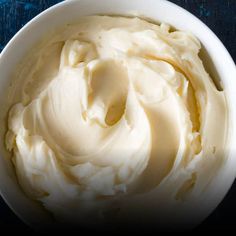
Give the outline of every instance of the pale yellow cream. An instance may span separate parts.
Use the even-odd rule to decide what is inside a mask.
[[[157,213],[158,206],[169,206],[173,203],[181,204],[197,197],[203,193],[216,173],[225,157],[224,150],[227,134],[227,109],[224,91],[218,91],[203,66],[198,54],[201,47],[199,41],[190,33],[178,31],[171,32],[168,25],[163,24],[159,26],[137,18],[98,16],[90,16],[82,19],[76,24],[68,25],[61,31],[43,42],[25,61],[16,75],[15,83],[11,89],[11,101],[16,104],[10,109],[6,139],[7,149],[13,153],[12,158],[20,185],[28,196],[39,201],[57,217],[71,221],[106,218],[106,212],[115,206],[119,209],[112,212],[118,218],[142,208],[142,213],[148,215],[150,209]]]

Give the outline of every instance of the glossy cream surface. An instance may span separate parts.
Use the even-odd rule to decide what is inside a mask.
[[[180,205],[198,198],[211,181],[223,162],[227,135],[227,107],[224,91],[218,91],[205,69],[198,55],[201,48],[200,42],[189,32],[171,31],[169,26],[165,24],[157,25],[138,18],[99,16],[89,16],[82,19],[75,24],[68,25],[38,45],[21,64],[15,76],[15,81],[10,89],[9,102],[12,105],[8,117],[8,131],[6,135],[6,145],[8,150],[12,152],[12,158],[20,185],[28,196],[43,203],[45,207],[57,217],[71,221],[106,218],[105,212],[116,204],[120,210],[113,213],[121,217],[139,209],[151,209],[156,213],[159,206]]]

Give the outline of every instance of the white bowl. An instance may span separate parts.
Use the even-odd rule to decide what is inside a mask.
[[[236,82],[236,67],[231,57],[223,45],[213,32],[204,24],[194,16],[185,10],[174,4],[164,0],[72,0],[63,2],[52,7],[42,13],[36,17],[20,30],[8,44],[3,51],[0,58],[0,105],[1,109],[0,118],[1,141],[0,146],[0,190],[2,196],[10,207],[25,223],[36,229],[46,225],[52,225],[53,221],[49,214],[37,203],[27,198],[21,190],[16,180],[12,166],[10,162],[9,155],[5,150],[3,141],[4,139],[4,128],[6,124],[6,111],[4,106],[6,95],[6,91],[10,84],[12,73],[25,54],[31,48],[47,33],[68,23],[73,22],[81,16],[96,14],[105,14],[128,15],[136,14],[150,18],[158,22],[166,22],[178,29],[187,31],[191,31],[194,35],[198,37],[206,50],[204,54],[207,69],[213,76],[216,80],[220,78],[227,97],[229,108],[229,116],[230,120],[229,125],[230,134],[229,141],[229,156],[207,191],[210,191],[217,196],[211,199],[206,199],[204,209],[198,217],[189,221],[187,227],[194,227],[207,217],[221,201],[231,186],[235,178],[236,172]],[[221,186],[220,193],[218,190],[219,182]]]

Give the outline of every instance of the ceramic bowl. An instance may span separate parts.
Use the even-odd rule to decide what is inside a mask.
[[[4,136],[6,125],[6,113],[4,109],[5,100],[7,96],[6,92],[11,82],[11,76],[18,64],[27,52],[45,35],[53,30],[75,21],[80,17],[87,15],[101,14],[130,15],[136,15],[148,18],[158,22],[164,22],[169,24],[177,29],[192,32],[201,42],[203,46],[202,54],[203,60],[207,70],[212,76],[217,84],[225,90],[227,98],[229,113],[229,156],[209,187],[207,191],[218,196],[211,199],[206,199],[206,203],[199,217],[191,222],[187,227],[194,227],[207,217],[216,207],[222,200],[231,186],[235,178],[236,170],[236,75],[236,67],[230,55],[224,46],[214,33],[203,23],[197,18],[182,8],[170,2],[163,0],[76,0],[68,1],[64,1],[48,9],[37,16],[21,29],[12,39],[3,50],[0,57],[0,104],[1,108],[0,119],[1,134],[0,151],[0,189],[1,195],[13,211],[27,224],[36,229],[53,224],[51,216],[37,203],[26,197],[20,188],[15,177],[13,168],[10,161],[9,155],[6,151],[4,145]],[[221,185],[220,192],[217,186]]]

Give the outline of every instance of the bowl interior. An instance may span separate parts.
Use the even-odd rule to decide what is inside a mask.
[[[235,177],[236,169],[236,158],[232,156],[236,150],[236,130],[235,126],[236,122],[236,72],[235,65],[227,51],[217,37],[200,21],[195,17],[183,9],[167,1],[161,0],[121,0],[117,1],[103,0],[74,0],[63,2],[47,10],[35,18],[20,31],[16,35],[8,44],[1,54],[0,61],[0,105],[1,109],[0,120],[0,131],[1,139],[4,140],[5,129],[6,125],[6,115],[7,111],[4,105],[6,100],[6,91],[10,84],[12,73],[23,56],[45,35],[55,30],[68,23],[74,22],[81,16],[97,14],[136,15],[151,19],[155,21],[168,23],[178,29],[192,32],[196,36],[199,38],[205,49],[201,52],[207,70],[211,74],[219,88],[223,87],[226,92],[229,106],[229,124],[230,128],[229,147],[229,156],[226,162],[214,180],[211,187],[212,193],[217,192],[215,183],[220,181],[223,187],[222,192],[217,194],[218,198],[214,201],[210,201],[206,209],[193,225],[198,223],[206,217],[216,206],[222,199],[231,185]],[[16,180],[12,166],[10,162],[9,155],[5,150],[3,141],[0,144],[0,188],[1,194],[9,205],[19,217],[34,228],[39,228],[43,225],[52,223],[52,219],[46,211],[37,203],[26,198],[20,189]]]

